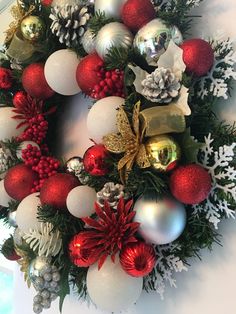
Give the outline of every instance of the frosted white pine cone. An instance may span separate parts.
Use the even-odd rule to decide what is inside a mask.
[[[125,197],[124,188],[124,186],[120,184],[116,184],[112,182],[109,182],[105,184],[102,190],[100,190],[97,194],[97,203],[102,207],[104,206],[104,202],[107,201],[110,206],[115,209],[116,209],[119,201],[121,197]]]

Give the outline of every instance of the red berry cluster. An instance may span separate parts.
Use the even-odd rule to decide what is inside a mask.
[[[104,98],[108,96],[114,96],[125,97],[124,92],[124,72],[118,69],[110,70],[109,71],[105,70],[104,65],[105,64],[101,63],[97,66],[96,72],[98,77],[101,79],[99,83],[95,85],[93,90],[90,96],[96,99],[100,99]]]
[[[13,83],[13,78],[12,71],[8,69],[1,67],[0,68],[0,89],[4,89],[6,90],[11,88]]]
[[[26,165],[31,167],[33,171],[37,172],[39,176],[39,180],[34,181],[34,186],[32,190],[32,193],[36,192],[40,190],[45,180],[50,177],[56,174],[57,173],[60,166],[60,162],[54,158],[49,156],[42,156],[42,155],[41,151],[36,147],[31,146],[33,145],[27,145],[26,149],[22,151],[22,156],[23,160]]]
[[[36,142],[38,144],[39,144],[43,141],[46,136],[46,135],[48,128],[48,122],[47,122],[42,114],[40,114],[36,116],[30,119],[29,118],[28,124],[29,126],[28,127],[22,134],[18,139],[21,141],[26,141],[28,140]]]

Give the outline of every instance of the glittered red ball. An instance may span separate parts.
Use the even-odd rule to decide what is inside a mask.
[[[136,32],[146,24],[152,20],[156,17],[156,13],[153,5],[150,0],[129,0],[124,4],[121,15],[123,23],[130,29],[135,32]]]
[[[77,82],[82,91],[88,95],[90,95],[93,90],[95,85],[99,84],[99,83],[101,79],[98,75],[98,72],[96,71],[98,67],[103,65],[103,60],[99,57],[97,53],[93,53],[88,55],[81,60],[77,68],[76,74]]]
[[[0,68],[0,89],[2,89],[6,90],[11,88],[13,83],[13,78],[12,71],[8,69],[1,67]]]
[[[13,105],[18,109],[22,109],[26,107],[28,103],[27,93],[24,91],[20,91],[16,92],[16,93],[13,98]]]
[[[211,177],[207,170],[201,166],[196,164],[189,164],[191,165],[182,166],[176,169],[172,174],[170,178],[170,188],[171,192],[176,199],[181,202],[185,204],[198,204],[205,200],[208,196],[211,190],[212,184]]]
[[[69,174],[59,173],[58,173],[45,180],[42,186],[40,194],[40,200],[43,205],[50,205],[56,208],[66,208],[66,200],[69,193],[73,188],[79,185],[79,183],[77,179],[73,176]]]
[[[85,248],[83,248],[84,242],[87,238],[87,237],[83,236],[88,233],[86,232],[81,232],[73,237],[69,244],[69,252],[70,258],[73,264],[79,267],[88,267],[93,264],[98,260],[99,256],[97,256],[93,250]]]
[[[5,189],[9,196],[16,200],[20,201],[32,193],[32,189],[34,186],[34,182],[38,180],[38,176],[36,172],[35,172],[25,165],[23,164],[19,164],[9,169],[5,177],[4,181],[4,185]]]
[[[93,176],[102,176],[108,173],[109,172],[109,168],[107,163],[106,160],[108,157],[108,152],[103,145],[94,145],[87,150],[84,155],[83,160],[85,171],[92,175]]]
[[[125,247],[122,251],[120,255],[120,261],[121,265],[125,272],[134,277],[142,277],[146,276],[152,271],[154,266],[156,262],[155,252],[152,246],[146,243],[142,242],[138,242],[136,243],[132,243]]]
[[[33,63],[25,68],[22,75],[22,84],[26,92],[31,96],[38,99],[45,99],[49,98],[53,96],[55,92],[50,88],[46,81],[44,73],[44,64],[42,63]]]
[[[189,73],[193,74],[198,77],[205,76],[212,67],[214,62],[214,52],[210,44],[204,40],[200,39],[189,39],[191,40],[187,40],[180,46],[183,50],[183,59],[186,66],[186,71]]]

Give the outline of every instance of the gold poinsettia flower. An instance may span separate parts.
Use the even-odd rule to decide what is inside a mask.
[[[17,247],[15,247],[15,250],[18,256],[19,255],[21,257],[17,262],[21,267],[20,266],[20,271],[24,273],[24,279],[27,284],[28,288],[30,288],[31,284],[31,282],[29,276],[29,271],[30,259],[27,254],[27,253]]]
[[[121,180],[123,183],[127,180],[129,172],[131,171],[135,162],[140,168],[145,168],[150,167],[150,163],[148,159],[145,147],[143,143],[143,133],[140,129],[139,113],[140,111],[140,101],[134,105],[132,120],[132,124],[130,124],[128,117],[122,106],[119,109],[117,113],[117,125],[119,133],[113,133],[103,137],[103,142],[107,150],[113,153],[118,153],[116,154],[124,153],[124,156],[120,160],[118,164],[118,171],[120,172]]]

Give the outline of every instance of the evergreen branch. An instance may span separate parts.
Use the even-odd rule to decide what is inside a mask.
[[[97,35],[100,29],[104,26],[109,23],[117,21],[113,18],[107,18],[104,12],[99,11],[94,13],[96,14],[89,20],[88,25],[88,26],[91,30],[95,37]]]

